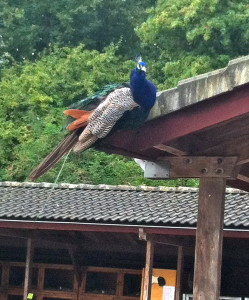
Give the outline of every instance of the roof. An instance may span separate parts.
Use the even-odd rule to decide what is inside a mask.
[[[69,222],[112,224],[141,224],[153,226],[182,226],[195,227],[196,223],[198,195],[198,189],[194,188],[144,187],[118,186],[78,184],[61,184],[55,185],[48,183],[30,183],[2,182],[0,185],[0,220],[34,220],[40,220],[52,222]],[[227,189],[226,196],[225,219],[224,223],[226,228],[249,229],[249,220],[248,216],[249,208],[249,194],[235,189]]]
[[[179,81],[177,87],[159,92],[157,95],[157,101],[150,114],[149,119],[154,119],[183,108],[211,98],[227,92],[229,92],[249,82],[249,55],[231,60],[225,68],[219,69],[196,76]]]
[[[213,157],[238,157],[235,178],[226,182],[230,186],[249,191],[249,85],[249,55],[229,61],[227,67],[180,81],[176,87],[165,91],[159,92],[157,96],[157,101],[151,112],[149,119],[142,127],[136,130],[119,131],[101,140],[96,147],[109,153],[115,153],[131,157],[152,161],[164,160],[171,156],[187,157],[191,156],[204,158],[208,156]]]

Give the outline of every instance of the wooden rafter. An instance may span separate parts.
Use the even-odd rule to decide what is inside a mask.
[[[181,150],[171,146],[162,144],[158,144],[153,147],[159,150],[167,152],[174,155],[179,156],[187,155],[187,152],[185,152]]]
[[[136,247],[139,246],[140,246],[140,245],[137,239],[134,238],[133,235],[126,233],[124,234],[125,240],[126,238],[129,243],[130,244]]]
[[[237,176],[237,179],[241,180],[241,181],[249,183],[249,177],[248,177],[244,175],[240,174]]]
[[[34,240],[42,240],[62,245],[67,246],[70,244],[74,245],[78,245],[77,241],[69,236],[65,239],[65,237],[60,237],[50,234],[52,233],[37,231],[26,231],[15,229],[0,229],[0,236],[5,236],[19,238],[28,239],[30,238]]]
[[[146,241],[151,240],[155,242],[153,243],[164,244],[179,247],[179,246],[182,247],[182,246],[190,248],[194,247],[194,241],[188,237],[166,236],[168,235],[158,235],[146,233],[144,229],[140,228],[139,231],[139,236],[140,240],[142,240]]]
[[[80,265],[77,249],[74,247],[70,246],[68,247],[69,255],[70,255],[76,276],[77,282],[78,282],[78,286],[80,286],[82,282],[82,269]]]
[[[238,166],[249,163],[249,158],[247,157],[248,158],[240,159],[237,163]]]

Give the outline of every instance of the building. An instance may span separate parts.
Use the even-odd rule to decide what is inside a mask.
[[[95,299],[138,300],[141,293],[141,275],[146,263],[146,253],[150,241],[154,241],[153,269],[178,269],[177,289],[179,293],[179,299],[191,299],[182,297],[193,293],[194,254],[198,197],[198,188],[170,188],[162,187],[156,188],[146,187],[74,185],[64,184],[55,186],[51,184],[2,182],[0,186],[0,270],[1,277],[0,300],[22,300],[25,287],[25,270],[33,269],[27,289],[34,294],[37,300],[86,299]],[[249,221],[248,217],[249,203],[249,193],[227,188],[225,206],[223,254],[221,280],[221,295],[246,299],[249,295]]]

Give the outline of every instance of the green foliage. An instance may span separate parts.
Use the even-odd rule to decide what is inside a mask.
[[[60,130],[62,127],[64,118],[62,113],[63,109],[73,102],[95,91],[102,85],[116,81],[127,81],[132,62],[128,61],[122,62],[115,55],[115,47],[109,47],[103,54],[96,51],[85,50],[82,46],[73,49],[67,48],[57,48],[50,50],[50,53],[41,57],[37,62],[26,62],[21,66],[17,65],[4,70],[0,84],[0,127],[1,153],[0,159],[1,169],[0,174],[1,180],[24,180],[30,171],[51,149],[62,137]]]
[[[147,15],[145,11],[151,4],[151,0],[86,0],[82,1],[74,0],[56,0],[52,1],[46,0],[41,1],[31,0],[0,0],[0,14],[1,34],[7,50],[17,61],[34,57],[44,49],[51,45],[68,46],[73,47],[78,46],[81,42],[85,44],[87,48],[101,51],[111,43],[116,43],[120,41],[120,50],[123,54],[134,55],[135,48],[138,46],[138,39],[134,32],[134,27],[138,25],[145,20]]]
[[[147,21],[142,24],[136,30],[143,44],[144,50],[152,56],[158,65],[156,69],[160,68],[160,72],[157,78],[161,88],[169,87],[175,85],[178,80],[182,79],[222,67],[226,64],[229,59],[248,54],[249,42],[249,31],[248,27],[249,15],[249,10],[248,1],[234,1],[226,0],[222,1],[214,0],[158,0],[156,10],[152,11]]]

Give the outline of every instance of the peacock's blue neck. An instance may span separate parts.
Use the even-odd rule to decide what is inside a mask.
[[[146,75],[145,72],[143,72],[137,69],[133,69],[131,72],[130,77],[130,86],[133,97],[135,102],[137,103],[142,107],[147,109],[151,109],[155,102],[156,98],[156,88],[153,83],[146,79]]]

